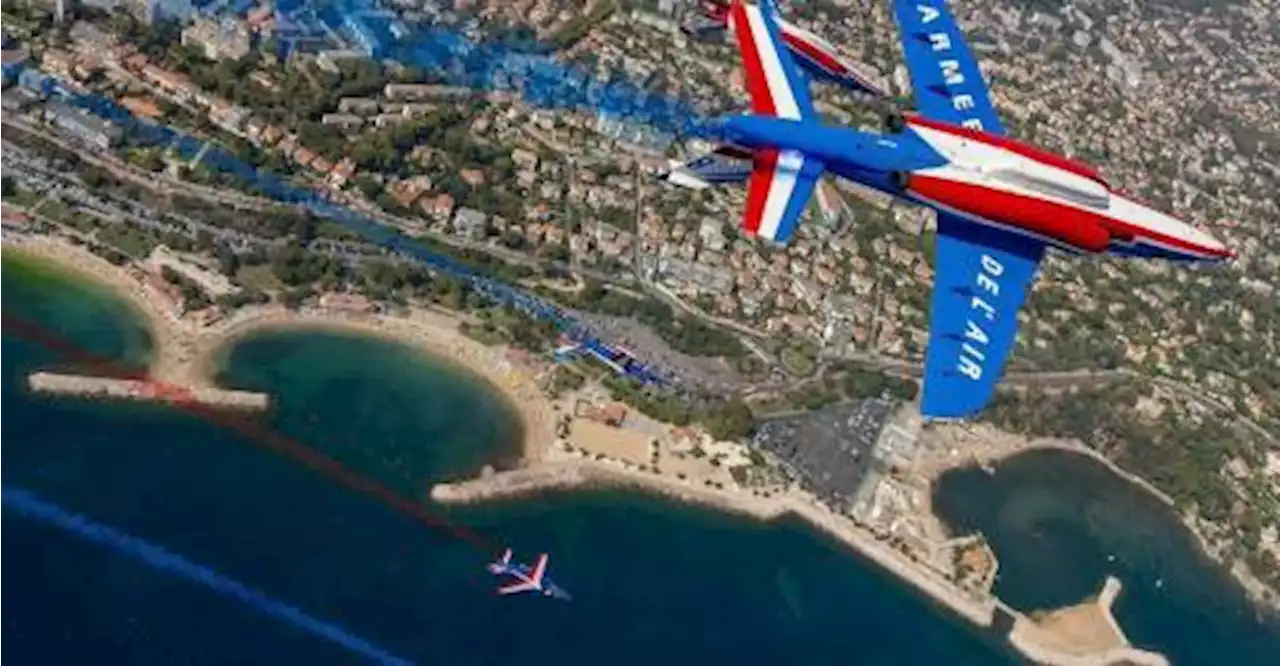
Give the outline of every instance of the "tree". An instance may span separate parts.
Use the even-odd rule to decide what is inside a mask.
[[[81,178],[85,186],[92,190],[96,190],[106,184],[106,174],[96,166],[90,166],[90,168],[84,169],[81,173]]]
[[[710,434],[717,440],[736,440],[748,436],[754,431],[756,424],[754,416],[750,409],[740,398],[735,398],[714,404],[704,410],[699,420],[706,426]]]
[[[215,249],[215,255],[218,262],[220,271],[227,276],[234,276],[238,271],[240,264],[239,258],[233,250],[229,246],[224,243],[218,243]]]

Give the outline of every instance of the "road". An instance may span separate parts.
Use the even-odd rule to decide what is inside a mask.
[[[286,205],[270,200],[217,189],[173,178],[166,174],[146,171],[127,163],[110,154],[88,149],[82,145],[62,138],[24,120],[6,115],[2,120],[3,128],[35,136],[66,151],[74,154],[83,161],[108,171],[115,177],[154,190],[160,187],[167,194],[179,193],[211,202],[243,209],[262,211],[278,210]]]
[[[140,169],[109,154],[96,151],[57,136],[20,118],[8,114],[1,119],[4,129],[34,136],[76,155],[83,161],[108,171],[115,177],[164,194],[181,194],[210,203],[263,212],[278,210],[285,205],[273,200],[204,186]],[[736,321],[713,316],[686,302],[660,285],[643,278],[638,242],[633,244],[635,276],[644,293],[710,325],[733,332],[746,347],[771,366],[776,366],[777,360],[757,343],[767,338],[763,332]],[[595,279],[615,290],[636,297],[641,295],[613,276],[593,269],[556,262],[549,264],[523,253],[441,232],[429,231],[423,235],[456,248],[482,252],[505,262],[540,269],[550,265],[580,276]],[[1063,387],[1099,385],[1141,375],[1122,369],[1006,373],[1002,383],[1007,386]],[[1239,422],[1275,446],[1279,444],[1275,435],[1231,407],[1177,380],[1155,377],[1154,382],[1208,409],[1236,415]],[[856,352],[837,359],[871,371],[894,372],[917,378],[923,375],[922,363],[866,352]],[[789,391],[804,387],[822,377],[826,366],[823,362],[817,375],[790,382],[770,382],[755,384],[749,388],[755,395]],[[349,259],[367,258],[371,254],[366,244],[327,240],[318,249]],[[375,219],[406,232],[420,227],[419,222],[391,215],[361,201]],[[203,229],[219,237],[237,233],[180,216],[193,229]],[[640,173],[637,169],[637,199],[635,209],[638,230],[643,210],[643,191]],[[263,240],[245,235],[231,239],[242,243]],[[120,214],[124,211],[107,209],[106,215]],[[147,220],[135,212],[133,219]],[[548,143],[555,150],[560,146]]]

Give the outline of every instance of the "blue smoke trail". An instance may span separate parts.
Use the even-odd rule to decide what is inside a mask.
[[[484,90],[509,90],[520,94],[531,105],[547,108],[596,110],[626,119],[672,135],[713,138],[717,135],[716,122],[703,118],[690,101],[657,95],[626,79],[615,75],[603,83],[581,68],[561,63],[549,56],[524,52],[499,43],[476,42],[447,29],[437,28],[421,31],[397,44],[393,57],[401,63],[437,72],[450,84]]]
[[[528,103],[545,108],[594,109],[675,135],[716,138],[720,132],[718,120],[702,118],[690,102],[654,95],[618,75],[603,83],[580,68],[567,65],[536,52],[544,49],[535,44],[522,49],[501,44],[476,42],[447,26],[409,31],[391,45],[391,55],[402,63],[439,73],[447,83],[483,90],[505,90],[520,94]],[[289,185],[274,175],[260,171],[223,150],[210,147],[202,163],[235,176],[264,195],[284,203],[302,206],[388,249],[419,260],[433,268],[464,280],[475,290],[495,301],[506,303],[534,317],[550,321],[566,335],[594,351],[610,355],[607,345],[583,323],[553,304],[479,274],[446,255],[435,253],[368,217],[329,202],[309,189]],[[167,127],[140,121],[113,101],[97,95],[77,93],[55,85],[54,89],[70,103],[123,126],[135,139],[159,145],[172,145],[179,154],[190,159],[199,152],[204,142]],[[668,384],[674,377],[658,368],[636,362],[629,372],[643,383]],[[366,0],[353,0],[338,8],[344,16],[377,18],[382,13]]]
[[[352,26],[358,26],[375,59],[393,59],[404,65],[432,72],[448,84],[480,90],[497,90],[518,93],[531,105],[547,108],[595,110],[626,119],[670,135],[715,138],[717,124],[702,117],[691,101],[654,94],[616,72],[606,81],[597,81],[594,72],[560,62],[548,54],[553,47],[530,41],[476,41],[453,26],[404,25],[374,0],[322,0],[304,3],[317,19],[305,29],[319,33],[321,22],[338,33],[351,33]]]
[[[290,623],[297,627],[338,644],[376,663],[386,666],[411,666],[411,662],[396,656],[334,625],[308,615],[297,608],[267,596],[241,583],[165,550],[160,547],[94,522],[45,501],[31,492],[7,485],[0,490],[4,507],[138,559],[157,569],[175,574],[245,603],[267,615]]]
[[[592,349],[608,354],[603,342],[588,326],[554,304],[479,273],[447,255],[434,252],[404,236],[400,232],[356,211],[330,202],[312,190],[287,184],[277,176],[257,169],[224,150],[210,146],[201,163],[232,175],[264,195],[280,202],[304,207],[321,217],[331,220],[372,242],[462,280],[479,293],[493,301],[507,304],[532,316],[549,321],[569,337]],[[79,93],[65,88],[51,79],[46,82],[47,91],[62,96],[67,103],[118,124],[139,142],[172,146],[178,154],[189,160],[198,154],[204,145],[202,141],[168,127],[139,120],[112,100],[95,94]],[[628,371],[643,383],[664,384],[672,377],[658,368],[637,363]]]

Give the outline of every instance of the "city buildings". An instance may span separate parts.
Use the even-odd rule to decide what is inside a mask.
[[[120,0],[119,5],[126,9],[135,19],[147,25],[159,20],[176,21],[184,23],[190,20],[197,12],[192,0]]]
[[[218,21],[198,17],[193,24],[182,30],[181,41],[183,45],[201,49],[207,59],[216,60],[226,59],[238,60],[248,55],[252,47],[252,36],[245,24],[234,19],[225,19]]]
[[[91,145],[106,150],[119,143],[124,137],[121,128],[111,123],[86,113],[58,103],[51,103],[45,107],[45,119],[67,132]]]

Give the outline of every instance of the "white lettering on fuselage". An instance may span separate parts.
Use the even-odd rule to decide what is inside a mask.
[[[964,85],[966,81],[958,59],[939,59],[937,62],[945,85],[953,87]],[[953,51],[952,36],[946,31],[928,32],[927,36],[934,53],[947,53]],[[917,3],[916,7],[923,24],[927,25],[940,18],[941,12],[937,7],[923,3]],[[965,93],[952,95],[952,107],[958,111],[968,111],[975,109],[975,101],[972,95]],[[981,131],[985,129],[981,119],[970,117],[962,120],[961,125],[967,128]]]
[[[978,290],[970,299],[970,315],[966,322],[966,328],[957,363],[957,372],[975,381],[981,380],[984,372],[983,364],[987,359],[987,350],[991,338],[983,326],[983,322],[993,322],[996,317],[996,309],[985,298],[990,297],[998,297],[1000,293],[1000,285],[997,279],[1003,274],[1004,266],[998,259],[984,253],[980,259],[981,269],[974,279]],[[975,315],[979,310],[982,316],[979,320]]]

